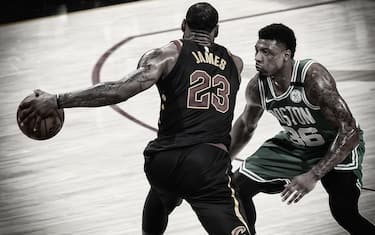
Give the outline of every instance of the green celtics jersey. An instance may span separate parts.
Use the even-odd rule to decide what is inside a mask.
[[[305,94],[304,85],[306,75],[308,68],[315,62],[309,59],[305,60],[296,60],[293,67],[291,82],[287,90],[282,94],[277,96],[273,88],[272,82],[270,78],[259,78],[258,81],[262,105],[264,110],[266,110],[276,117],[284,130],[266,141],[259,147],[257,151],[247,158],[241,166],[239,171],[253,180],[260,182],[273,183],[280,181],[284,182],[288,182],[294,177],[308,171],[323,158],[334,140],[338,132],[323,115],[319,107],[310,103]],[[360,140],[358,144],[341,163],[335,166],[333,170],[344,171],[352,171],[358,178],[357,186],[360,188],[362,176],[361,166],[365,150],[365,146],[362,129],[359,133]]]
[[[265,78],[259,78],[259,87],[261,98],[262,107],[277,118],[281,125],[285,130],[288,140],[300,147],[315,147],[330,144],[335,138],[337,133],[337,129],[333,128],[330,124],[324,117],[321,112],[319,107],[310,103],[306,96],[304,88],[304,83],[306,75],[308,69],[315,61],[308,59],[304,60],[296,60],[294,64],[290,86],[282,95],[277,96],[273,88],[271,79],[269,77]]]

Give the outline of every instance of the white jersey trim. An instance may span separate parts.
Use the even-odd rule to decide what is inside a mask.
[[[362,186],[362,185],[359,179],[357,177],[356,185],[359,189],[361,192]]]
[[[352,160],[350,163],[346,164],[339,164],[335,167],[333,168],[336,170],[353,170],[358,168],[359,164],[358,149],[359,145],[358,145],[352,150],[351,154]]]
[[[306,76],[307,72],[307,71],[312,64],[317,62],[313,60],[309,60],[305,65],[302,71],[301,78],[301,83],[304,83],[305,81]]]
[[[301,83],[304,83],[306,77],[307,71],[312,64],[317,62],[313,60],[309,60],[305,65],[302,71],[301,78]],[[315,110],[320,110],[320,107],[312,104],[307,99],[304,87],[302,89],[302,99],[306,105],[307,106],[312,109]]]
[[[263,83],[259,77],[258,78],[258,85],[260,96],[261,104],[263,109],[266,110],[265,93]]]
[[[239,170],[239,172],[243,174],[253,180],[259,182],[264,183],[278,181],[285,181],[286,183],[287,184],[291,182],[291,180],[286,178],[276,178],[271,180],[267,180],[261,177],[255,173],[247,169],[246,170],[245,164],[246,162],[244,161]]]
[[[290,92],[293,90],[293,86],[291,84],[288,88],[287,91],[285,91],[282,95],[278,96],[276,96],[276,94],[273,88],[272,82],[270,78],[271,77],[267,77],[267,80],[268,86],[270,89],[271,93],[273,97],[273,98],[268,100],[266,96],[266,103],[268,103],[274,100],[279,101],[289,96]],[[293,70],[292,75],[291,82],[295,82],[297,77],[297,72],[300,61],[298,60],[296,60],[293,66]]]

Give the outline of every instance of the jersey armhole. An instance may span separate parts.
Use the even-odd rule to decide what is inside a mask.
[[[170,77],[174,77],[173,75],[175,72],[177,65],[180,64],[181,56],[182,58],[183,48],[183,41],[180,39],[176,40],[174,40],[169,43],[173,43],[176,47],[179,53],[174,66],[169,73],[165,75],[163,79],[160,80],[164,81],[166,80]]]
[[[259,77],[257,78],[258,82],[259,94],[262,108],[264,109],[262,110],[266,110],[265,94],[265,90],[263,84],[263,83]]]
[[[317,63],[317,62],[313,60],[309,60],[305,65],[302,71],[301,78],[301,83],[304,84],[305,82],[306,77],[307,73],[308,70],[313,63]],[[311,104],[307,98],[305,90],[303,85],[302,94],[302,98],[305,104],[310,108],[314,110],[319,110],[320,108],[321,107]]]
[[[239,67],[238,69],[237,65],[234,60],[235,55],[232,53],[231,52],[228,48],[225,47],[225,49],[227,52],[233,63],[234,64],[237,71],[238,76],[237,76],[240,83],[241,83],[241,74],[243,70],[243,63],[242,66],[242,71],[239,71]],[[239,58],[241,57],[235,56]]]
[[[306,75],[308,70],[313,63],[317,63],[317,62],[311,59],[311,60],[308,61],[304,66],[302,70],[301,77],[301,83],[304,83],[305,81]]]

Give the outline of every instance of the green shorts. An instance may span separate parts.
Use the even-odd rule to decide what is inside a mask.
[[[277,181],[278,180],[288,181],[295,176],[302,174],[308,171],[322,159],[330,146],[326,145],[322,147],[313,147],[307,148],[296,145],[287,140],[287,135],[283,132],[281,132],[274,137],[268,140],[253,154],[244,161],[239,170],[243,174],[256,181],[261,182]],[[365,150],[365,144],[363,138],[363,134],[361,131],[360,136],[360,142],[352,151],[345,160],[336,166],[333,170],[344,171],[353,171],[361,183],[362,177],[361,167]]]

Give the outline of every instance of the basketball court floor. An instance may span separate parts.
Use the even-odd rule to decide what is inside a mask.
[[[152,129],[157,124],[159,100],[155,87],[115,107],[65,109],[65,124],[60,133],[52,139],[44,141],[31,140],[22,134],[16,125],[16,112],[19,102],[36,88],[55,93],[81,89],[89,86],[95,81],[118,80],[135,68],[139,58],[146,51],[181,37],[180,24],[188,7],[197,1],[148,0],[67,14],[61,8],[61,15],[15,23],[0,25],[0,235],[30,234],[35,235],[77,234],[88,235],[141,234],[141,219],[143,203],[149,188],[143,169],[143,147],[157,135]],[[365,132],[366,153],[363,165],[364,185],[359,203],[362,214],[375,224],[375,192],[370,190],[375,188],[375,2],[368,0],[329,1],[325,0],[273,0],[265,1],[245,0],[209,1],[218,9],[220,16],[220,31],[217,42],[226,46],[244,59],[245,67],[236,109],[236,118],[245,106],[244,89],[248,81],[254,74],[254,48],[258,29],[268,24],[281,22],[294,29],[297,37],[297,47],[296,58],[313,58],[326,66],[337,80],[338,89]],[[326,193],[320,184],[297,204],[286,206],[278,195],[259,194],[254,198],[258,211],[257,230],[260,235],[318,235],[322,234],[337,235],[346,234],[336,223],[330,215]],[[166,234],[187,235],[206,234],[189,205],[185,202],[172,213]],[[277,120],[265,113],[251,142],[237,157],[243,159],[256,150],[262,142],[280,130]],[[124,112],[139,122],[137,123],[124,116]]]

